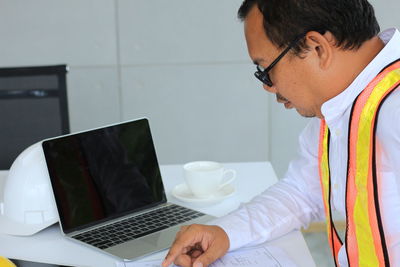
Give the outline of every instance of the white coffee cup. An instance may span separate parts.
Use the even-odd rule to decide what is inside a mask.
[[[231,169],[225,169],[221,163],[210,161],[196,161],[194,162],[190,162],[184,165],[184,178],[187,185],[193,194],[195,196],[199,198],[206,198],[210,197],[223,187],[230,183],[235,179],[236,175],[236,171]]]

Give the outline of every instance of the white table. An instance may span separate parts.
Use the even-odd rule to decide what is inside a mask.
[[[0,234],[0,255],[13,259],[70,266],[83,266],[94,267],[129,266],[129,263],[125,263],[99,251],[79,244],[65,238],[61,235],[59,226],[57,224],[29,237],[19,237]],[[250,162],[248,163],[228,163],[224,164],[226,168],[231,168],[237,170],[237,178],[233,183],[236,189],[235,194],[222,202],[208,207],[201,207],[179,201],[170,194],[173,187],[183,182],[183,173],[181,165],[171,165],[161,166],[161,170],[168,200],[175,203],[192,208],[211,215],[217,216],[221,216],[237,208],[240,203],[249,201],[251,198],[260,193],[277,181],[276,176],[270,163],[268,162]],[[315,265],[300,231],[295,231],[269,243],[284,250],[289,257],[301,267],[311,267]],[[165,250],[146,257],[138,261],[154,259],[162,259],[165,255],[167,251]],[[0,178],[0,187],[2,182]]]

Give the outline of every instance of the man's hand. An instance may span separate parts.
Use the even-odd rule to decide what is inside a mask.
[[[218,226],[199,225],[193,224],[195,225],[183,226],[178,233],[165,259],[162,264],[163,267],[166,267],[173,263],[183,267],[205,267],[224,255],[229,248],[229,239],[226,233],[222,228]]]

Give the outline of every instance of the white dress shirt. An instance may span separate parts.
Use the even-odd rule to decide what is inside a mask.
[[[239,209],[222,218],[216,220],[211,223],[221,226],[227,233],[230,240],[230,251],[246,245],[254,245],[278,237],[301,227],[307,227],[310,222],[325,220],[325,216],[318,167],[318,153],[320,120],[313,117],[299,137],[299,149],[297,159],[290,162],[288,170],[284,178],[248,203],[241,205]],[[346,184],[348,132],[349,116],[352,104],[356,97],[383,68],[400,57],[400,33],[395,29],[389,29],[378,35],[386,45],[357,77],[346,90],[322,105],[322,113],[331,132],[329,161],[330,165],[332,188],[332,208],[345,217],[345,194]],[[395,90],[385,101],[379,114],[377,128],[377,138],[382,150],[379,156],[381,160],[381,166],[378,170],[381,175],[381,212],[386,240],[390,259],[392,266],[400,266],[400,97],[400,90]],[[340,266],[347,266],[346,252],[343,246],[339,254]]]

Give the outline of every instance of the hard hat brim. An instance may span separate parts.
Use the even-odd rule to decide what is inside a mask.
[[[49,221],[44,223],[38,224],[29,224],[17,222],[13,220],[10,219],[2,214],[0,214],[0,233],[11,235],[22,236],[29,236],[34,234],[42,230],[55,223],[57,223],[53,221]]]

